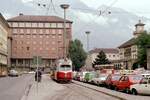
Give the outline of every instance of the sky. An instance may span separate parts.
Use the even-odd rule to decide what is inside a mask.
[[[68,9],[67,13],[67,17],[71,17],[69,18],[74,21],[73,24],[73,37],[76,38],[80,39],[83,43],[85,48],[86,48],[86,37],[84,33],[84,35],[82,34],[86,31],[84,30],[90,29],[92,33],[90,36],[91,36],[90,45],[91,43],[90,48],[92,49],[96,47],[116,47],[118,46],[129,39],[133,36],[132,34],[135,28],[134,26],[138,21],[139,19],[143,20],[141,19],[149,18],[145,23],[148,30],[150,30],[150,6],[149,8],[150,3],[150,0],[53,0],[54,6],[56,7],[57,11],[58,12],[54,12],[51,7],[48,15],[53,15],[51,14],[58,15],[62,17],[63,17],[63,13],[62,9],[60,9],[59,5],[63,3],[69,3],[70,5],[70,9]],[[4,16],[6,19],[11,17],[16,16],[21,12],[25,14],[31,15],[32,14],[39,14],[45,15],[46,13],[46,8],[41,7],[40,9],[37,5],[38,2],[42,3],[46,3],[51,1],[49,0],[1,0],[0,7],[0,11]],[[107,11],[111,11],[111,7],[115,7],[115,10],[116,8],[118,12],[114,12],[118,15],[113,16],[113,13],[110,18],[108,15],[100,16],[98,16],[99,12],[102,8],[100,7],[103,5],[110,6],[109,10]],[[126,12],[122,11],[122,9],[128,12],[130,12],[129,16],[123,14],[127,14]],[[114,27],[114,24],[118,24],[120,29]],[[87,11],[92,8],[93,11]],[[116,37],[118,39],[113,39],[112,37]],[[95,22],[97,26],[95,28]],[[101,35],[103,35],[103,38],[101,38]],[[107,34],[105,34],[105,29],[106,31]],[[126,17],[132,17],[130,18],[126,19],[128,18]],[[89,24],[87,26],[87,23],[91,23]],[[109,29],[113,29],[111,30],[109,32]],[[95,21],[92,23],[90,22]],[[130,15],[133,14],[133,16]],[[99,41],[99,43],[96,42]],[[110,32],[113,31],[112,33]]]
[[[92,7],[96,9],[101,5],[104,5],[102,4],[109,6],[109,5],[114,3],[113,7],[116,7],[124,9],[130,12],[132,12],[142,17],[142,16],[149,17],[150,19],[150,9],[149,4],[150,6],[150,0],[80,0],[90,7]]]

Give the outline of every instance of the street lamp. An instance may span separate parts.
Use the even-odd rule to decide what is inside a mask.
[[[87,53],[89,50],[89,37],[90,31],[86,31],[85,33],[87,36]]]
[[[63,9],[64,9],[64,38],[63,36],[64,44],[64,58],[68,57],[67,56],[67,52],[66,39],[66,9],[70,8],[69,7],[69,5],[67,4],[63,4],[59,6]]]

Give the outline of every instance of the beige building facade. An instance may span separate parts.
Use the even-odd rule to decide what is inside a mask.
[[[2,15],[1,13],[0,16],[0,77],[2,74],[2,76],[7,74],[8,62],[8,46],[7,48],[8,44],[8,41],[7,40],[9,32],[9,24],[8,26],[7,22]]]
[[[135,31],[133,33],[134,37],[129,40],[118,47],[119,48],[119,52],[120,60],[123,64],[122,68],[123,67],[125,69],[133,69],[134,64],[137,62],[138,52],[138,48],[136,44],[136,39],[140,34],[141,36],[141,33],[145,31],[144,29],[144,25],[146,25],[142,23],[140,19],[139,21],[135,26]]]
[[[42,59],[42,65],[41,63],[40,67],[50,67],[54,64],[56,59],[63,58],[64,56],[64,19],[56,16],[36,16],[30,15],[32,16],[26,15],[20,14],[20,15],[13,18],[7,20],[10,26],[11,31],[11,35],[12,39],[11,45],[12,50],[10,51],[12,52],[11,57],[11,66],[14,67],[20,68],[31,69],[35,67],[33,63],[33,57],[36,56],[40,56]],[[72,22],[68,20],[66,20],[66,31],[67,29],[66,38],[66,43],[67,49],[72,37]]]

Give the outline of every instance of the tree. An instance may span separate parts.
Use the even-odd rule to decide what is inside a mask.
[[[137,37],[136,44],[138,48],[138,62],[140,65],[141,66],[145,68],[146,70],[147,68],[147,54],[146,49],[147,51],[147,46],[150,45],[150,33],[149,35],[146,31],[142,33],[141,34],[138,38]]]
[[[97,56],[97,57],[93,63],[93,66],[98,65],[106,64],[110,64],[110,62],[106,57],[105,53],[102,51],[100,51],[98,55]]]
[[[76,71],[77,70],[78,71],[85,63],[85,61],[87,57],[87,55],[84,49],[83,50],[83,46],[80,40],[76,39],[73,41],[71,41],[69,48],[69,55],[73,63],[73,65]]]

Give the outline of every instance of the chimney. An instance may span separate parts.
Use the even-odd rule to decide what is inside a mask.
[[[23,13],[19,13],[19,16],[23,16]]]

